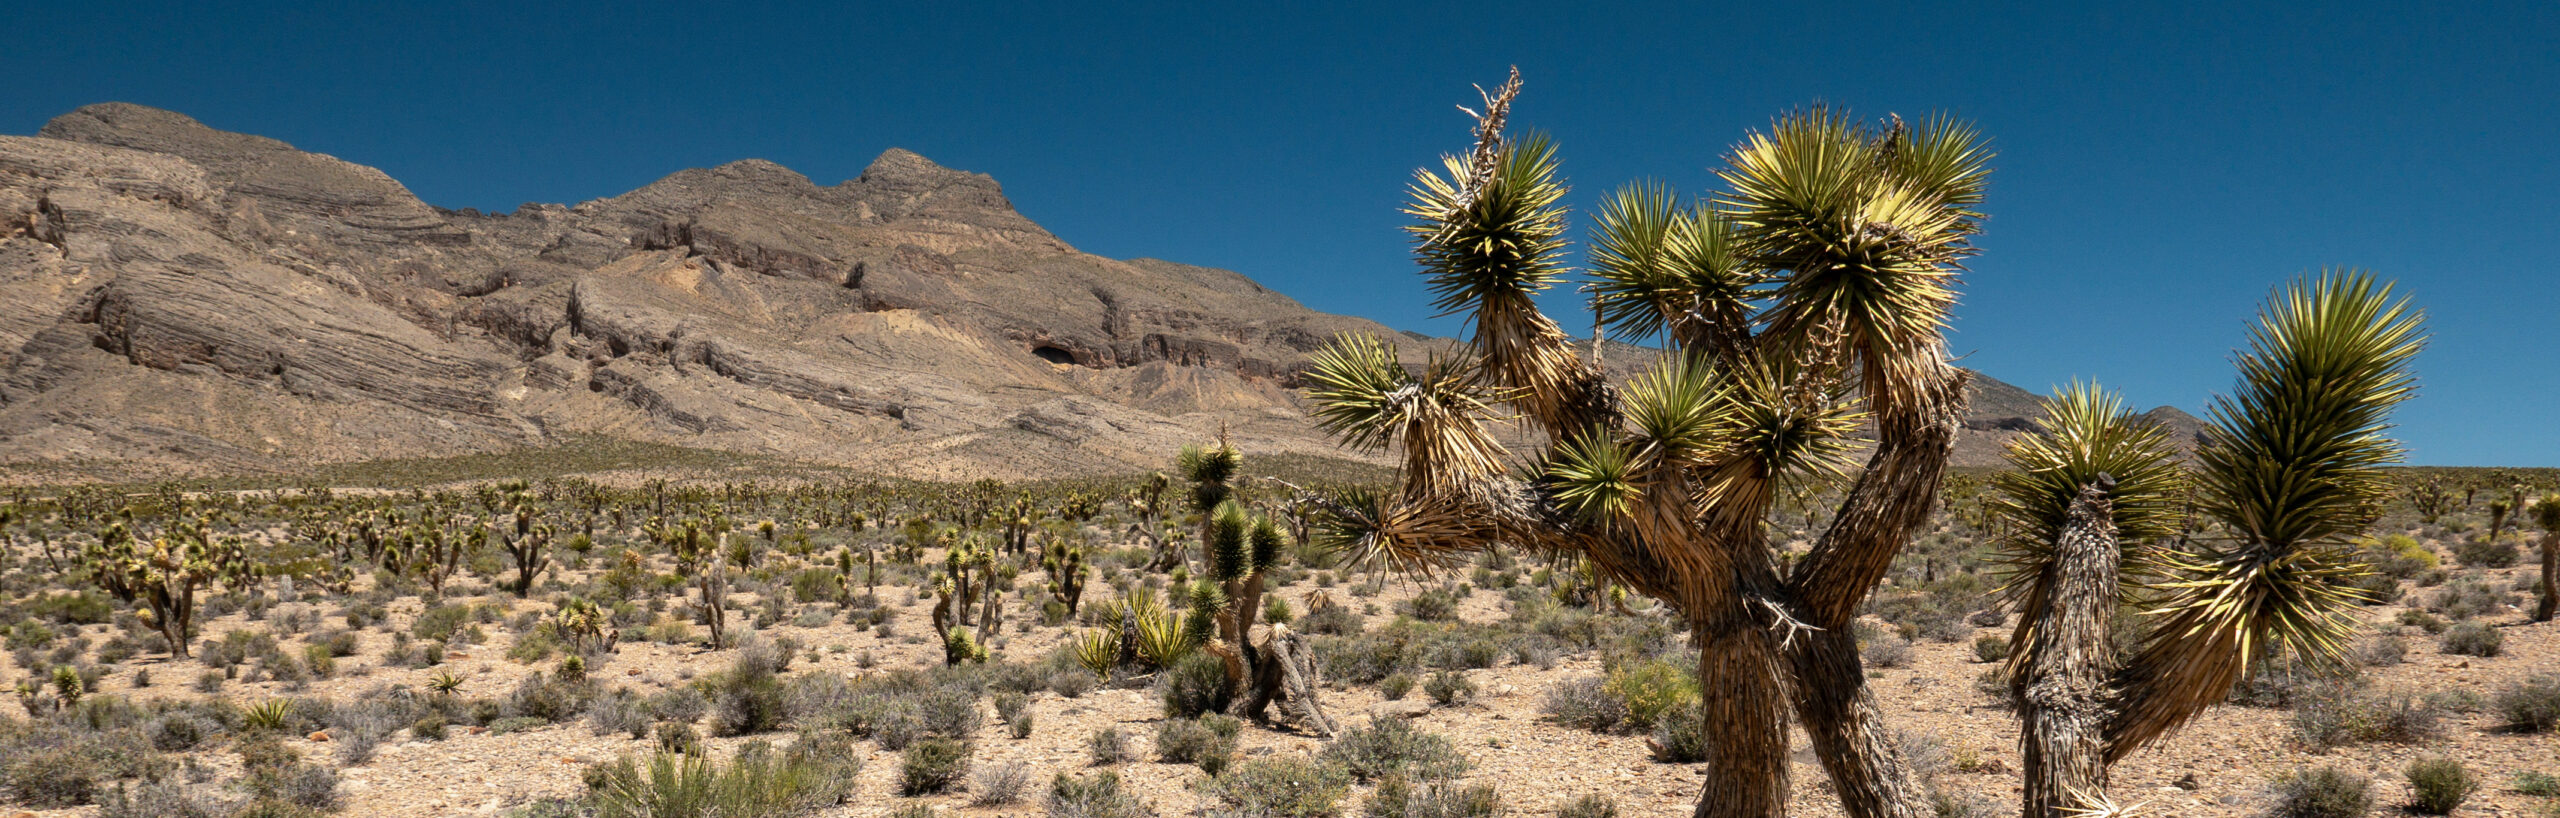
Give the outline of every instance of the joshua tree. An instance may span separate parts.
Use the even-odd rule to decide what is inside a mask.
[[[1211,558],[1213,520],[1215,511],[1234,496],[1231,481],[1241,467],[1241,454],[1231,445],[1223,430],[1214,446],[1184,446],[1177,455],[1177,468],[1192,485],[1190,506],[1199,516],[1199,535],[1202,546],[1204,563]],[[1171,559],[1177,562],[1181,557],[1177,551]],[[1169,569],[1174,562],[1169,561],[1162,568]]]
[[[1400,489],[1387,495],[1349,494],[1329,503],[1326,537],[1353,557],[1427,569],[1497,544],[1581,555],[1610,580],[1667,602],[1689,620],[1699,650],[1709,753],[1698,816],[1777,816],[1786,814],[1786,713],[1791,704],[1850,815],[1916,818],[1933,812],[1880,717],[1857,653],[1850,620],[1933,505],[1962,412],[1966,374],[1951,364],[1943,336],[1961,260],[1970,254],[1990,152],[1971,126],[1948,118],[1872,125],[1820,107],[1788,116],[1734,148],[1720,174],[1729,189],[1707,202],[1683,205],[1661,186],[1630,186],[1602,208],[1593,257],[1592,305],[1601,331],[1665,341],[1667,352],[1621,396],[1533,299],[1565,276],[1565,214],[1554,146],[1542,137],[1513,143],[1502,133],[1518,74],[1478,114],[1473,151],[1445,160],[1448,176],[1422,171],[1412,190],[1418,257],[1441,309],[1471,318],[1473,342],[1411,373],[1382,341],[1344,337],[1317,355],[1311,375],[1320,423],[1350,445],[1401,449]],[[1860,430],[1872,430],[1871,453],[1811,551],[1782,574],[1764,526],[1781,485],[1842,473]],[[1524,480],[1487,428],[1503,403],[1547,438]]]
[[[2020,616],[2008,671],[2022,705],[2025,786],[2022,818],[2115,814],[2105,792],[2109,765],[2176,729],[2224,697],[2252,662],[2281,649],[2318,664],[2339,662],[2364,594],[2351,584],[2362,572],[2346,542],[2372,524],[2389,489],[2381,468],[2400,459],[2400,447],[2386,436],[2390,410],[2414,391],[2408,365],[2424,341],[2419,316],[2390,288],[2359,272],[2332,272],[2285,288],[2266,308],[2243,356],[2236,395],[2217,398],[2192,478],[2175,466],[2165,430],[2135,419],[2118,399],[2090,386],[2068,388],[2047,404],[2049,425],[2010,447],[2013,470],[2000,476],[1998,510],[2013,532],[2004,545]],[[2154,543],[2179,530],[2179,497],[2191,478],[2199,511],[2217,527],[2169,546]],[[2151,609],[2136,645],[2110,645],[2108,637],[2121,600],[2138,600]],[[2118,665],[2119,648],[2132,648],[2130,659]]]
[[[503,548],[514,562],[517,576],[513,589],[518,598],[526,597],[539,574],[548,565],[553,531],[550,526],[536,523],[533,499],[529,493],[519,490],[512,493],[508,518],[503,518],[502,524],[507,526],[500,533]]]
[[[1044,552],[1040,565],[1049,576],[1048,589],[1051,597],[1061,602],[1069,616],[1076,615],[1088,576],[1084,548],[1069,544],[1064,538],[1052,537]]]
[[[173,656],[186,657],[198,590],[211,583],[235,584],[252,575],[244,544],[236,537],[212,535],[203,519],[183,514],[147,539],[135,534],[126,521],[113,522],[83,557],[97,585],[121,601],[144,603],[151,615],[151,624],[159,631]]]
[[[646,528],[646,532],[659,547],[666,549],[672,558],[677,576],[696,582],[713,650],[725,648],[727,574],[718,541],[727,538],[725,522],[715,520],[708,524],[687,520],[679,524],[655,523]]]
[[[2538,602],[2531,621],[2541,622],[2551,621],[2560,609],[2560,493],[2546,493],[2536,500],[2533,508],[2537,524],[2543,531],[2540,543],[2541,564]]]

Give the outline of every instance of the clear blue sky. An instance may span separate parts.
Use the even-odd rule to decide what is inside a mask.
[[[2323,265],[2362,265],[2398,279],[2431,314],[2435,341],[2419,364],[2425,393],[2399,415],[2415,463],[2560,466],[2560,34],[2560,3],[2208,4],[2093,10],[2071,3],[1921,9],[1912,4],[1761,3],[1583,11],[1582,4],[1468,3],[1430,9],[1254,3],[983,5],[964,3],[314,4],[308,9],[224,3],[155,4],[43,3],[12,12],[11,79],[0,91],[0,132],[25,133],[73,106],[112,99],[153,105],[385,169],[435,205],[497,209],[618,194],[678,169],[752,157],[776,160],[826,184],[851,176],[891,145],[998,178],[1025,213],[1084,250],[1114,257],[1148,256],[1240,270],[1315,307],[1447,335],[1456,321],[1431,318],[1394,214],[1410,170],[1464,145],[1466,120],[1451,108],[1517,62],[1529,81],[1515,120],[1558,136],[1579,203],[1641,176],[1703,193],[1724,149],[1788,108],[1823,100],[1868,115],[1949,110],[1979,121],[2003,151],[1954,343],[1973,366],[2032,390],[2093,376],[2148,404],[2197,409],[2232,380],[2229,358],[2255,305],[2276,282]]]

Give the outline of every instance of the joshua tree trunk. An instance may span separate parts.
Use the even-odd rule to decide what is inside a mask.
[[[2531,621],[2540,622],[2551,621],[2560,610],[2560,530],[2546,530],[2541,541],[2540,597]]]
[[[1747,603],[1729,594],[1734,605],[1692,623],[1700,657],[1699,675],[1703,720],[1717,735],[1705,746],[1707,767],[1717,772],[1709,776],[1693,814],[1699,818],[1779,818],[1786,815],[1788,788],[1787,765],[1786,698],[1778,677],[1777,656],[1769,634],[1742,606]]]
[[[2115,610],[2120,556],[2109,496],[2114,480],[2102,474],[2097,481],[2083,487],[2056,542],[2043,584],[2050,595],[2025,644],[2018,645],[2019,671],[2013,683],[2021,701],[2024,796],[2022,818],[2066,818],[2072,811],[2102,803],[2108,780],[2104,730],[2109,714],[2108,685],[2118,668],[2108,640],[2110,619]]]

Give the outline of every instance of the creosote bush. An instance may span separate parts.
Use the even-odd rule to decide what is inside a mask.
[[[2457,760],[2439,757],[2415,760],[2404,770],[2411,789],[2410,808],[2417,813],[2427,815],[2448,815],[2477,789],[2477,783],[2466,768]]]
[[[2361,818],[2371,810],[2370,779],[2325,766],[2315,769],[2293,771],[2273,783],[2272,803],[2264,818]]]
[[[2481,657],[2494,657],[2503,653],[2504,637],[2497,629],[2481,622],[2462,622],[2446,630],[2440,638],[2441,649],[2445,654]]]
[[[1339,814],[1340,804],[1349,792],[1353,777],[1342,766],[1328,759],[1302,756],[1281,756],[1250,760],[1234,766],[1203,784],[1203,791],[1239,814],[1272,818],[1328,818]]]
[[[2560,729],[2560,674],[2538,674],[2504,687],[2496,695],[2494,706],[2507,728],[2518,732],[2539,733]]]
[[[908,745],[902,756],[900,775],[900,793],[911,796],[945,792],[969,772],[972,748],[959,740],[947,738],[927,738]]]

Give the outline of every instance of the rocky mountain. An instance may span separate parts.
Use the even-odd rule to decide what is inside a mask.
[[[504,450],[589,434],[761,453],[925,477],[1058,475],[1156,467],[1174,446],[1228,428],[1250,450],[1343,455],[1307,422],[1293,376],[1307,354],[1339,332],[1396,336],[1414,356],[1439,343],[1361,319],[1315,312],[1236,273],[1148,259],[1114,260],[1080,252],[1015,211],[996,181],[893,148],[855,179],[823,186],[778,165],[752,160],[681,172],[614,198],[493,213],[431,207],[383,172],[258,136],[220,131],[170,111],[110,102],[58,116],[33,137],[0,137],[0,464],[104,463],[143,473],[278,471],[318,462]],[[2034,402],[1986,377],[1977,392],[1984,442],[2024,427]]]

